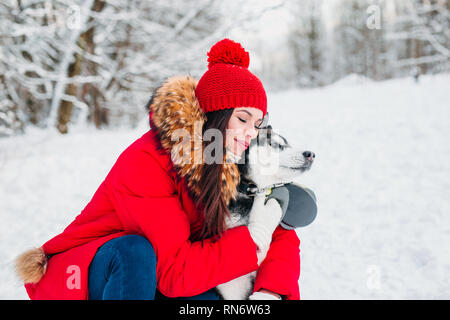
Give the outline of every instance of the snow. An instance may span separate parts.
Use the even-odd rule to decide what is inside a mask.
[[[359,84],[366,84],[369,82],[374,82],[371,79],[359,74],[352,73],[340,79],[334,83],[333,87],[340,86],[348,86],[353,85],[355,86]]]
[[[318,216],[312,224],[297,231],[301,240],[301,268],[300,287],[302,299],[450,299],[450,201],[448,196],[450,192],[450,107],[450,74],[420,77],[419,84],[408,78],[380,82],[368,81],[354,76],[324,88],[293,90],[268,94],[271,125],[293,144],[316,152],[314,167],[297,181],[313,189],[318,199]],[[146,132],[146,118],[138,130],[100,130],[81,128],[63,136],[52,130],[29,129],[25,135],[0,140],[0,213],[2,221],[0,228],[0,299],[28,299],[25,291],[13,271],[13,259],[26,248],[40,245],[64,229],[86,205],[120,153],[131,143]]]

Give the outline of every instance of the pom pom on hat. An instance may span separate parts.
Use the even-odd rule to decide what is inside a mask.
[[[210,69],[214,64],[221,63],[236,65],[248,68],[249,64],[249,54],[240,44],[229,39],[225,38],[214,45],[207,54],[209,58],[208,59],[208,69]]]

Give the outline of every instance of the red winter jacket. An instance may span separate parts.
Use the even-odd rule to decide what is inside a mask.
[[[195,237],[201,229],[203,221],[201,210],[195,206],[191,195],[197,191],[195,178],[201,167],[201,163],[177,163],[170,152],[174,146],[173,134],[178,127],[195,131],[193,122],[203,118],[194,94],[197,81],[190,77],[174,77],[169,79],[157,90],[150,109],[150,120],[152,128],[124,150],[88,204],[67,228],[42,246],[43,251],[50,256],[45,273],[38,283],[24,283],[30,299],[88,299],[88,267],[98,248],[108,240],[127,234],[141,234],[149,240],[155,250],[157,261],[157,289],[167,297],[190,296],[197,295],[225,282],[253,271],[258,270],[255,282],[254,291],[264,288],[282,295],[291,300],[300,298],[298,284],[300,269],[299,247],[300,242],[294,230],[288,231],[280,227],[275,230],[267,257],[258,269],[256,251],[256,247],[246,226],[229,229],[216,241],[209,239],[195,242]],[[239,179],[236,175],[237,167],[233,164],[224,164],[223,179],[226,183],[223,189],[224,196],[228,199],[234,196]]]

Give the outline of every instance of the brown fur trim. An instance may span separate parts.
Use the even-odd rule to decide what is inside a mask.
[[[42,248],[33,248],[23,253],[17,257],[16,262],[16,272],[20,279],[25,283],[37,283],[42,278],[46,271],[47,265],[47,256]]]
[[[203,163],[203,141],[202,132],[203,124],[207,119],[195,95],[195,91],[198,81],[190,76],[174,76],[169,78],[156,90],[150,109],[153,113],[152,117],[152,121],[159,135],[162,147],[169,153],[179,176],[186,179],[187,184],[190,190],[193,194],[198,195],[201,193],[199,182],[202,175]],[[239,172],[236,163],[227,163],[226,153],[224,157],[221,186],[223,197],[228,205],[231,198],[235,199],[237,194],[237,189],[240,179]],[[188,146],[182,138],[183,132],[188,133],[191,139]],[[186,150],[190,150],[190,154],[186,156]],[[186,148],[185,152],[181,153],[184,148]]]

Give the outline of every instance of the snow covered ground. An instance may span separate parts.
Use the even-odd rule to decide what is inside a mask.
[[[353,76],[326,88],[302,90],[291,90],[268,95],[272,126],[288,138],[293,145],[300,145],[317,153],[313,169],[297,181],[313,189],[317,197],[319,210],[317,218],[311,225],[297,231],[301,240],[301,269],[300,286],[302,299],[450,299],[450,74],[422,77],[417,85],[412,79],[399,79],[381,82],[373,82]],[[25,291],[13,272],[13,259],[24,249],[40,245],[61,231],[86,205],[122,150],[146,131],[144,120],[139,130],[98,131],[84,128],[63,137],[52,130],[29,129],[26,135],[0,140],[0,299],[27,299]]]

